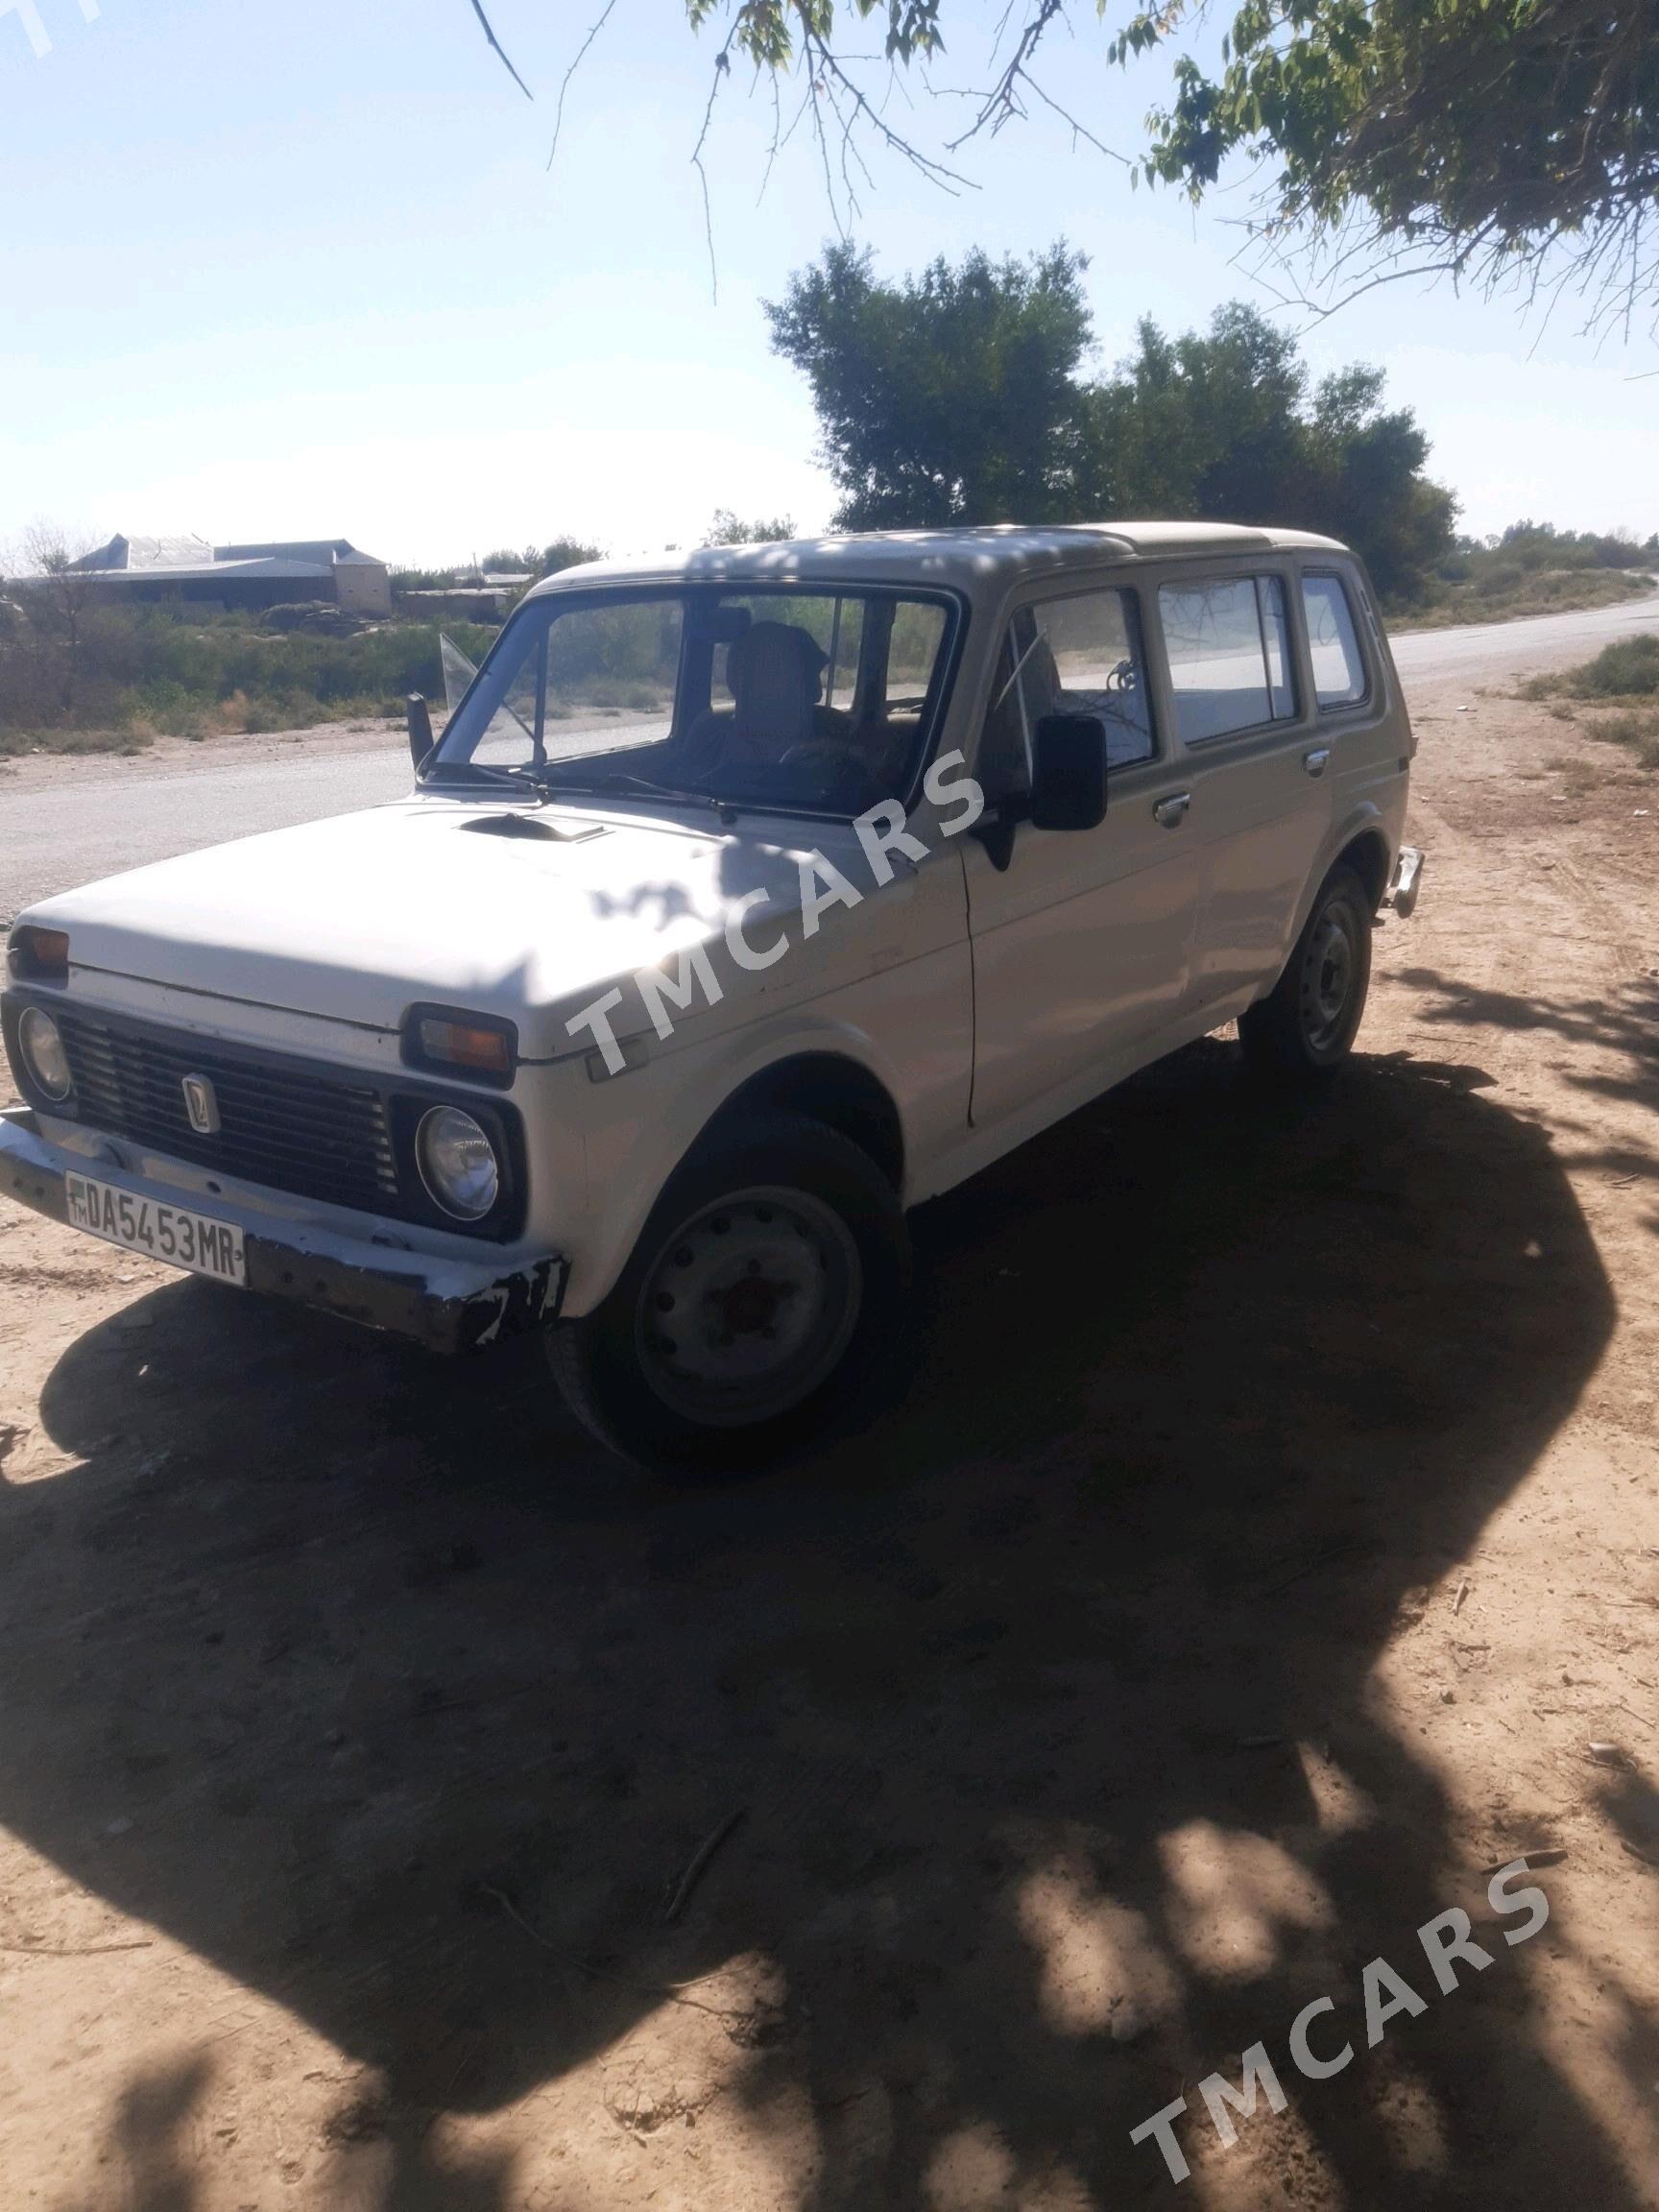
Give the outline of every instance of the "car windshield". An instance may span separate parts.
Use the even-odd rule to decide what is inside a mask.
[[[951,600],[875,590],[743,591],[700,588],[644,593],[554,594],[528,602],[510,621],[447,727],[424,774],[427,780],[529,780],[545,788],[672,794],[704,803],[851,815],[909,789],[941,709],[955,613]]]

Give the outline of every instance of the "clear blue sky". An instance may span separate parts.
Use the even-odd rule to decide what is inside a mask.
[[[343,533],[393,560],[436,561],[572,532],[620,550],[697,539],[715,505],[823,523],[831,504],[801,380],[769,355],[761,305],[830,233],[823,181],[805,132],[781,159],[757,206],[772,111],[737,71],[724,89],[709,156],[720,280],[712,300],[692,152],[716,40],[687,33],[679,0],[621,0],[570,92],[557,165],[545,167],[559,82],[590,16],[584,0],[493,0],[496,25],[538,97],[526,103],[485,47],[467,1],[106,0],[33,0],[51,50],[37,59],[15,0],[0,0],[0,193],[9,211],[0,365],[0,541],[43,516],[88,536],[191,531],[218,540]],[[1308,335],[1314,366],[1375,360],[1433,438],[1432,469],[1463,498],[1465,527],[1484,532],[1527,513],[1576,526],[1659,528],[1659,378],[1632,379],[1655,361],[1577,338],[1568,310],[1541,334],[1510,306],[1396,287],[1374,293]],[[878,162],[859,230],[889,271],[973,246],[1024,252],[1064,234],[1093,256],[1090,283],[1102,365],[1125,351],[1141,314],[1182,328],[1250,287],[1233,266],[1240,194],[1197,216],[1171,194],[1131,193],[1122,174],[1044,117],[970,153],[979,189],[950,199],[891,160]],[[1109,71],[1087,6],[1075,38],[1051,47],[1046,79],[1107,141],[1131,146],[1158,76]],[[961,0],[953,53],[934,73],[948,86],[975,81],[1001,0]]]

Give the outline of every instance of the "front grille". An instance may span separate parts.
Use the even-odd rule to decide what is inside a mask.
[[[80,1117],[87,1126],[267,1187],[344,1207],[381,1213],[397,1210],[398,1179],[385,1101],[373,1085],[279,1061],[243,1058],[222,1046],[176,1034],[135,1031],[55,1005],[53,1009],[71,1064]],[[220,1128],[201,1134],[190,1123],[181,1084],[190,1074],[208,1078],[216,1095]]]

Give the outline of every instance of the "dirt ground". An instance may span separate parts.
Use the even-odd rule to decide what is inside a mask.
[[[1538,705],[1422,686],[1414,830],[1432,856],[1418,918],[1383,927],[1361,1058],[1319,1109],[1262,1103],[1222,1040],[1184,1053],[916,1217],[923,1306],[915,1381],[883,1419],[762,1483],[690,1493],[617,1477],[552,1404],[533,1346],[467,1371],[132,1261],[10,1208],[0,1210],[0,2205],[63,2212],[612,2212],[612,2208],[1078,2212],[1133,2205],[1625,2209],[1659,2204],[1659,783]],[[1196,2084],[1261,2038],[1290,2100],[1218,2141]],[[1511,1949],[1485,1900],[1485,1868],[1547,1850],[1548,1926]],[[1494,1963],[1441,1996],[1414,1931],[1461,1903]],[[1427,2002],[1367,2049],[1358,1991],[1379,1955]],[[1313,2044],[1356,2056],[1334,2079],[1304,2081],[1286,2055],[1291,2020],[1329,1994]],[[1184,2190],[1131,2128],[1186,2093]],[[663,1905],[706,1839],[726,1831],[676,1922]]]

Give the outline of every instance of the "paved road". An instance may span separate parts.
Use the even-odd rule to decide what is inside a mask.
[[[88,762],[85,773],[46,788],[0,795],[0,920],[54,891],[198,847],[391,800],[409,787],[408,757],[399,744],[382,744],[373,749],[311,750],[283,758],[201,765],[156,773]],[[1659,596],[1615,607],[1486,625],[1403,634],[1393,639],[1396,659],[1407,690],[1448,677],[1466,677],[1471,684],[1503,681],[1519,673],[1585,657],[1617,636],[1659,627]]]
[[[1507,622],[1396,634],[1391,640],[1397,665],[1408,692],[1416,683],[1465,675],[1472,683],[1487,683],[1585,658],[1621,636],[1659,629],[1659,595],[1599,609],[1572,612]]]
[[[400,743],[341,752],[316,749],[285,758],[206,764],[151,774],[139,766],[125,776],[96,776],[12,795],[0,786],[0,920],[52,892],[203,846],[385,802],[402,795],[412,784],[408,753]]]

